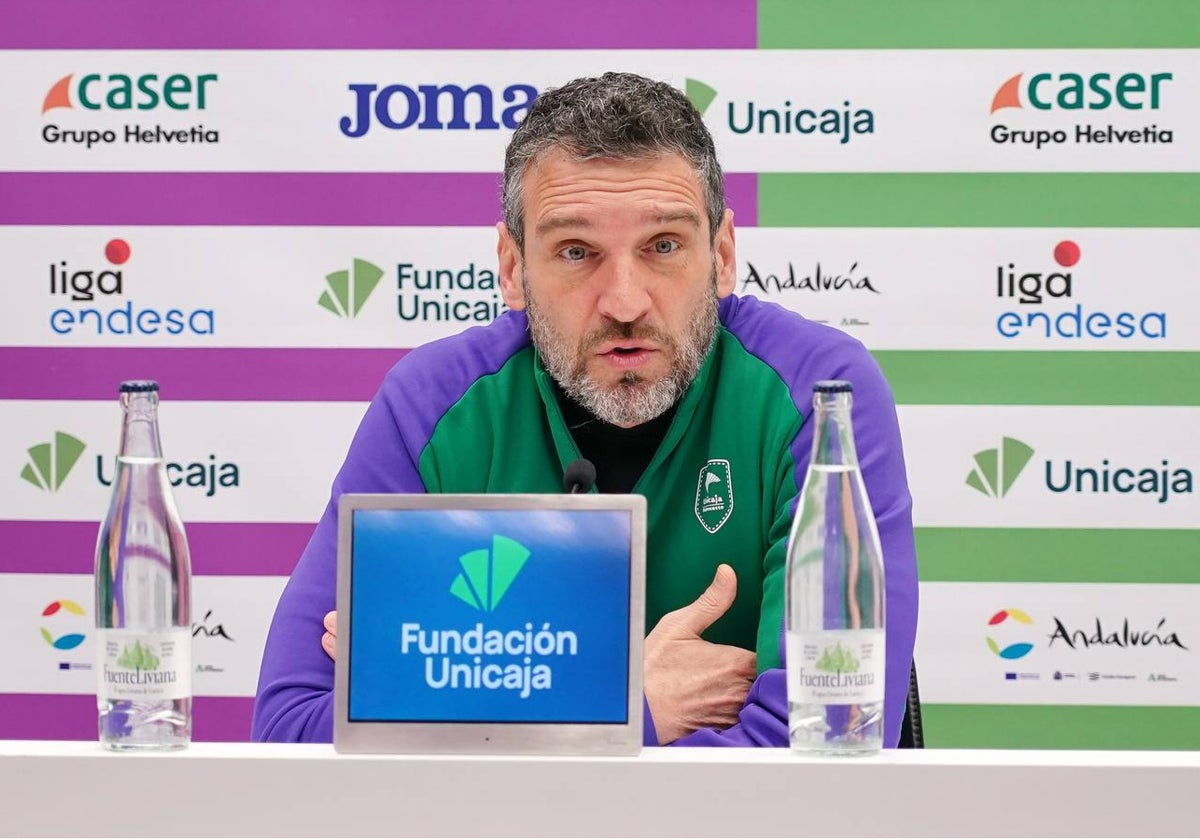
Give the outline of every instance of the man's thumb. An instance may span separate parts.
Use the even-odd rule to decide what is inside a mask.
[[[705,591],[693,602],[678,611],[680,629],[698,636],[728,611],[734,601],[737,590],[737,581],[735,571],[725,563],[718,566],[713,580]]]

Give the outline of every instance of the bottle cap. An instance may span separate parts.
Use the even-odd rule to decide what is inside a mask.
[[[814,393],[853,393],[853,388],[850,382],[842,380],[823,380],[815,382],[813,386]]]
[[[134,393],[157,392],[159,388],[158,383],[152,380],[132,380],[120,382],[119,393]]]

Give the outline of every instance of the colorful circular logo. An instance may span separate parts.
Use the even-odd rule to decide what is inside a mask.
[[[1034,646],[1031,642],[1016,642],[1008,644],[1003,647],[990,635],[985,638],[989,649],[997,656],[1006,660],[1014,660],[1022,658],[1030,653]],[[987,621],[990,628],[1003,624],[1010,619],[1020,624],[1032,626],[1034,621],[1028,614],[1021,610],[1013,608],[1005,608],[996,613]]]
[[[85,640],[85,635],[81,633],[69,633],[56,637],[44,627],[40,627],[41,634],[46,643],[59,650],[70,650],[79,646]],[[62,599],[50,603],[41,613],[44,618],[56,615],[63,611],[81,617],[86,616],[83,608],[73,601]]]

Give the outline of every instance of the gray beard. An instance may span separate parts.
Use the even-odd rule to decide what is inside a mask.
[[[610,424],[626,427],[639,425],[659,417],[677,403],[694,380],[715,340],[718,323],[714,270],[714,282],[687,321],[690,327],[679,343],[666,333],[634,323],[609,322],[605,327],[587,333],[575,348],[571,348],[555,327],[544,318],[524,282],[527,318],[533,342],[546,369],[564,392],[598,418]],[[614,385],[606,386],[592,379],[587,372],[589,350],[605,340],[643,338],[652,340],[671,355],[671,366],[667,374],[657,381],[647,382],[637,371],[630,371]]]

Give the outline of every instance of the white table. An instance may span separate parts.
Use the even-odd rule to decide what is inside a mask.
[[[182,753],[113,755],[93,743],[0,741],[0,834],[116,836],[369,836],[374,835],[603,836],[880,835],[903,836],[1175,836],[1200,834],[1200,752],[896,751],[858,759],[800,759],[785,750],[647,749],[638,758],[427,756],[340,756],[327,745],[197,744]]]

